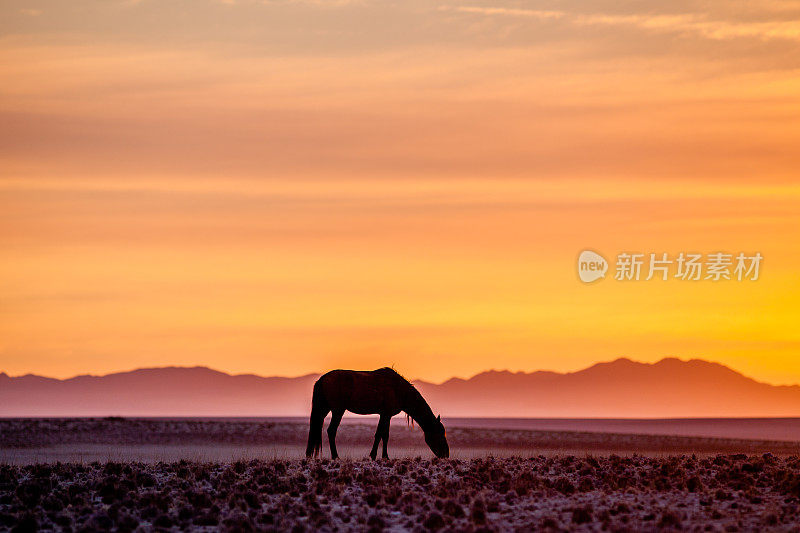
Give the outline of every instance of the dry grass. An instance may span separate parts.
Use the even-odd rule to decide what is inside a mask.
[[[185,529],[195,530],[358,531],[370,530],[453,531],[571,530],[646,531],[681,529],[723,531],[797,530],[800,507],[800,461],[796,443],[683,437],[464,428],[452,428],[448,433],[454,458],[447,460],[430,459],[419,429],[393,426],[390,451],[396,459],[374,462],[364,459],[374,432],[374,425],[346,424],[340,429],[339,448],[357,460],[300,459],[308,428],[297,421],[70,419],[36,420],[0,420],[0,479],[0,529],[111,530],[115,531]]]
[[[792,530],[797,528],[800,459],[780,458],[768,454],[756,456],[736,455],[709,457],[676,456],[661,458],[637,456],[581,457],[484,458],[471,460],[401,459],[384,461],[256,460],[223,464],[198,462],[57,464],[0,467],[0,528],[25,527],[130,531],[140,526],[157,528],[302,531],[403,530],[509,531],[518,529],[635,530],[690,529],[728,531]]]

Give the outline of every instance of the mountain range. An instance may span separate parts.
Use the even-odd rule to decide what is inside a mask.
[[[570,373],[487,371],[467,379],[453,378],[441,384],[418,381],[414,383],[436,412],[451,417],[585,417],[622,418],[733,417],[800,417],[800,386],[776,386],[756,381],[720,364],[697,359],[685,361],[669,357],[651,365],[622,358]],[[233,375],[203,367],[164,367],[142,369],[100,376],[84,375],[62,380],[32,375],[12,377],[0,372],[0,416],[308,416],[311,391],[318,374],[290,378],[249,375]]]

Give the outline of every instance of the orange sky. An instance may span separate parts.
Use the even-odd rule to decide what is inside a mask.
[[[392,364],[408,376],[439,380],[492,368],[572,370],[619,356],[650,362],[668,356],[709,358],[771,383],[800,383],[800,3],[768,1],[749,6],[720,1],[625,5],[614,2],[384,2],[375,0],[287,1],[136,0],[59,2],[9,0],[0,11],[0,371],[64,377],[149,366],[202,364],[230,372],[295,375],[338,367],[370,368]],[[758,282],[604,281],[585,286],[576,278],[575,257],[586,247],[612,258],[619,252],[761,252],[765,259]]]

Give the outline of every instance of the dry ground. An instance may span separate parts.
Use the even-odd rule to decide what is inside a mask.
[[[366,460],[252,460],[225,464],[196,462],[57,464],[0,467],[0,528],[72,530],[199,529],[307,531],[391,530],[498,531],[529,530],[644,531],[673,529],[731,531],[797,530],[800,487],[800,459],[789,457],[732,455],[700,458],[690,456],[656,457],[575,456],[457,460],[401,459],[373,462]]]
[[[446,460],[431,459],[418,429],[395,424],[389,448],[395,459],[375,462],[362,459],[371,444],[374,425],[349,424],[342,427],[339,447],[355,460],[300,459],[307,429],[303,423],[274,421],[111,419],[47,420],[0,420],[0,530],[150,530],[407,531],[528,531],[535,530],[634,531],[678,530],[715,531],[797,531],[800,527],[800,465],[797,443],[680,437],[468,428],[452,428],[447,432],[454,458]],[[202,451],[214,460],[185,460]]]
[[[80,419],[0,419],[0,463],[26,464],[39,462],[144,461],[176,461],[182,459],[225,462],[262,458],[303,458],[308,432],[307,422],[282,420],[188,419],[154,419],[84,418]],[[636,453],[647,455],[743,453],[756,454],[769,452],[778,455],[800,454],[800,442],[698,437],[567,431],[551,431],[452,426],[448,422],[447,435],[453,458],[475,458],[489,455],[503,456],[612,454],[625,455]],[[337,442],[341,456],[353,459],[366,458],[373,439],[377,420],[363,419],[362,423],[350,420],[340,426]],[[408,426],[403,419],[393,419],[388,452],[391,457],[431,457],[418,427]],[[328,454],[327,436],[323,435],[323,456]]]

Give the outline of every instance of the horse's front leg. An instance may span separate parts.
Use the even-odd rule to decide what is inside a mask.
[[[376,430],[374,442],[370,454],[370,458],[374,460],[377,458],[377,452],[379,443],[385,434],[388,434],[388,428],[390,417],[381,414],[378,426]],[[383,453],[384,459],[386,456],[386,446],[384,440],[384,446]]]
[[[390,426],[390,417],[387,417],[387,419],[382,437],[383,442],[382,449],[382,459],[389,459],[387,450]]]

